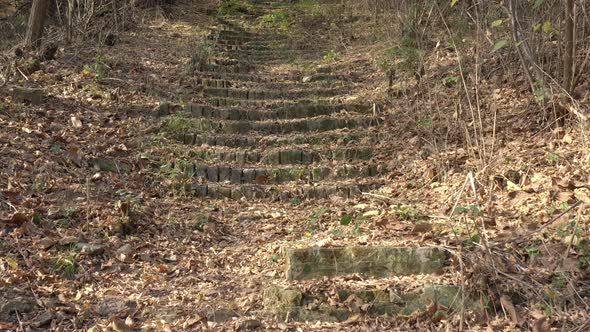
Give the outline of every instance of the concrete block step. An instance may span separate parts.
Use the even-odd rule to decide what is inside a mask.
[[[356,178],[360,178],[364,179],[386,174],[387,170],[385,166],[374,164],[376,163],[360,164],[328,165],[323,166],[303,167],[271,168],[239,166],[228,164],[213,165],[200,163],[184,160],[178,160],[167,165],[169,170],[174,170],[174,174],[181,173],[190,177],[198,177],[205,179],[209,182],[228,182],[234,184],[260,183],[267,184],[280,184],[292,182],[317,183],[324,181],[335,181]]]
[[[323,185],[314,186],[308,185],[303,185],[295,187],[282,185],[233,185],[205,184],[190,184],[184,186],[184,191],[198,197],[208,197],[214,199],[257,199],[281,201],[289,201],[293,199],[323,199],[335,196],[345,198],[350,198],[361,195],[361,193],[377,189],[384,184],[381,182],[364,182],[366,183],[345,184]]]
[[[447,260],[447,254],[445,250],[433,247],[385,247],[357,246],[355,247],[345,247],[333,248],[317,247],[286,250],[287,271],[286,275],[289,280],[320,279],[326,277],[331,277],[344,275],[357,274],[379,278],[420,274],[443,273]]]
[[[320,289],[314,288],[307,290],[297,286],[289,287],[272,286],[266,289],[263,293],[264,310],[266,314],[279,321],[324,322],[343,322],[353,317],[361,314],[371,316],[386,316],[390,318],[407,317],[435,309],[427,319],[440,320],[450,318],[456,310],[460,309],[462,303],[461,286],[442,284],[430,284],[411,291],[398,291],[391,288],[381,289],[347,289],[342,287],[334,289]],[[465,305],[469,308],[477,308],[473,301],[466,301]]]

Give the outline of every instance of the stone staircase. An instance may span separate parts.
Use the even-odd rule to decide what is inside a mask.
[[[333,195],[349,198],[382,186],[387,169],[377,164],[374,158],[377,152],[374,143],[382,139],[383,134],[379,128],[383,120],[373,114],[374,105],[346,103],[340,100],[352,88],[346,79],[328,75],[318,76],[304,83],[298,74],[273,74],[267,69],[274,64],[286,63],[292,55],[303,51],[290,49],[286,36],[247,30],[242,23],[281,5],[267,3],[255,3],[255,16],[228,17],[220,21],[218,25],[210,28],[208,39],[214,46],[213,57],[197,72],[204,103],[186,105],[184,113],[189,118],[181,131],[175,134],[179,142],[191,145],[193,160],[177,160],[175,166],[186,174],[204,180],[185,189],[199,197],[224,198],[261,198],[274,200],[327,198]]]
[[[267,199],[277,201],[300,199],[320,199],[335,196],[352,199],[364,192],[382,187],[388,168],[377,161],[378,143],[388,136],[382,125],[383,119],[375,116],[373,104],[344,103],[342,96],[351,89],[351,79],[330,73],[315,73],[304,82],[299,74],[273,74],[267,67],[284,61],[302,50],[291,50],[284,36],[245,30],[243,22],[255,16],[228,17],[212,28],[208,39],[215,45],[215,58],[201,68],[198,74],[205,103],[187,105],[184,112],[192,124],[176,134],[176,140],[191,149],[192,160],[176,160],[175,166],[187,174],[200,179],[199,183],[188,185],[188,191],[197,197],[216,199]],[[448,253],[442,249],[430,247],[405,247],[372,246],[358,247],[286,249],[284,279],[263,291],[263,312],[281,321],[344,321],[358,314],[369,315],[410,316],[433,307],[441,317],[462,305],[460,287],[445,283],[434,277],[420,287],[406,288],[397,284],[402,276],[443,275],[448,269]],[[268,12],[277,4],[256,2],[257,16]],[[334,282],[343,278],[367,280],[351,287],[349,283]]]

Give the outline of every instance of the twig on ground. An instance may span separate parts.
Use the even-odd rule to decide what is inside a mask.
[[[2,200],[3,204],[4,203],[13,209],[15,212],[19,210],[12,204],[8,201],[3,199]]]
[[[530,240],[530,236],[539,232],[540,232],[546,228],[551,225],[567,213],[577,207],[583,203],[582,201],[577,201],[561,212],[561,213],[554,217],[548,222],[542,226],[523,235],[518,236],[519,239],[514,238],[504,241],[507,242],[513,242],[518,245]]]
[[[28,81],[29,79],[21,70],[21,69],[17,67],[18,72],[22,75],[25,79],[26,80]]]

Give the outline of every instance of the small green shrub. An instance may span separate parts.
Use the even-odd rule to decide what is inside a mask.
[[[330,50],[323,55],[323,60],[329,62],[333,62],[339,60],[341,57],[341,53],[333,50]]]
[[[218,15],[221,16],[237,15],[244,14],[248,14],[250,11],[250,6],[247,4],[239,0],[223,0],[221,4],[218,9]]]
[[[182,133],[188,130],[195,132],[202,132],[207,131],[211,129],[211,122],[207,119],[192,118],[189,113],[185,112],[178,112],[174,114],[165,118],[162,125],[162,130],[170,134],[177,134]]]
[[[257,22],[258,26],[269,29],[285,32],[289,31],[291,26],[290,16],[287,10],[283,9],[279,9],[274,11],[274,12],[263,16],[259,18]]]
[[[384,71],[389,71],[392,67],[398,70],[410,74],[414,74],[419,64],[420,59],[420,55],[418,49],[414,47],[404,46],[400,46],[398,47],[394,47],[387,49],[382,57],[378,60],[377,65]]]
[[[110,67],[106,63],[105,57],[98,55],[95,59],[94,63],[90,65],[84,65],[82,73],[86,76],[92,76],[99,80],[107,77]]]
[[[55,263],[53,267],[55,271],[59,273],[62,278],[67,279],[74,279],[77,272],[78,267],[74,256],[70,255],[71,256],[62,257],[58,259]]]
[[[421,220],[428,219],[428,216],[424,214],[415,208],[410,206],[402,205],[395,211],[395,212],[398,217],[403,220],[410,221],[416,221]]]

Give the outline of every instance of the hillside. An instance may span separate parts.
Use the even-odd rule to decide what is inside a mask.
[[[523,44],[510,42],[509,14],[492,7],[472,9],[467,1],[402,3],[397,7],[380,2],[286,1],[229,0],[216,3],[180,1],[94,16],[81,37],[65,44],[57,15],[51,11],[42,49],[35,51],[21,45],[26,20],[20,8],[6,9],[0,80],[0,330],[181,331],[271,330],[284,331],[588,331],[590,241],[588,215],[590,168],[586,127],[587,91],[583,64],[569,93],[549,80],[532,84],[521,66]],[[557,23],[538,27],[548,45],[559,38]],[[558,10],[548,2],[533,10],[545,10],[548,17]],[[557,69],[551,61],[541,63],[548,74]]]

